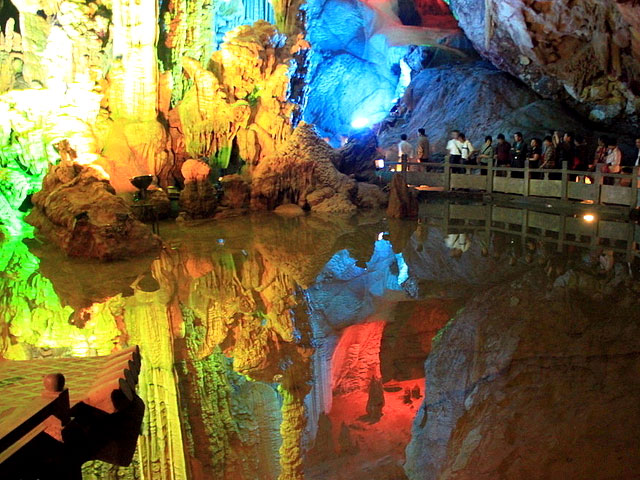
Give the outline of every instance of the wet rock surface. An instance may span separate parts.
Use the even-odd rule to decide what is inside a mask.
[[[640,383],[635,375],[640,359],[637,343],[640,327],[636,297],[621,284],[611,299],[617,306],[615,312],[594,299],[594,294],[603,284],[602,279],[573,272],[583,280],[572,287],[559,286],[552,288],[541,273],[531,272],[518,280],[506,283],[477,296],[440,333],[425,364],[427,383],[426,398],[414,422],[411,442],[407,448],[406,472],[410,479],[437,479],[530,478],[557,478],[630,479],[635,477],[639,465],[636,453],[640,442],[640,413],[636,400],[640,394]]]

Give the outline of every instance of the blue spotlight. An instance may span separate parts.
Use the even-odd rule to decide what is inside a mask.
[[[357,117],[351,122],[351,126],[356,129],[361,129],[365,127],[369,124],[369,119],[368,119],[364,117]]]

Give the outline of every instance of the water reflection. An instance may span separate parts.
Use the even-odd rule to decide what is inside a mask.
[[[589,283],[596,293],[632,280],[636,226],[604,219],[584,227],[569,214],[560,219],[541,213],[488,205],[423,205],[421,221],[388,221],[377,215],[348,218],[315,216],[291,218],[262,214],[191,226],[167,225],[161,228],[167,245],[158,259],[140,258],[132,262],[98,265],[65,260],[48,247],[16,242],[3,245],[1,288],[2,357],[17,360],[48,356],[86,356],[106,353],[131,344],[139,344],[144,358],[139,389],[147,409],[134,465],[124,470],[94,461],[84,467],[85,478],[219,478],[238,479],[349,478],[404,479],[405,448],[412,439],[412,426],[428,424],[424,364],[444,326],[475,298],[492,288],[536,270],[544,279],[538,288]]]

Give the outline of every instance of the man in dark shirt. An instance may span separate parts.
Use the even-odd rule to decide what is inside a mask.
[[[521,132],[516,132],[514,135],[514,143],[511,150],[511,166],[514,168],[524,168],[526,159],[528,154],[527,147]]]
[[[564,134],[563,141],[558,145],[556,153],[557,159],[557,168],[563,168],[563,162],[567,162],[566,163],[567,168],[572,169],[574,166],[574,161],[576,157],[576,151],[574,141],[574,137],[573,133],[568,132]]]
[[[510,165],[510,157],[511,145],[505,140],[505,136],[503,134],[499,134],[497,137],[498,142],[495,150],[496,152],[496,158],[497,166],[506,166]]]

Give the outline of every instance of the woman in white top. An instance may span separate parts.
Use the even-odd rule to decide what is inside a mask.
[[[474,147],[465,137],[464,133],[460,133],[458,137],[458,141],[460,145],[460,149],[462,161],[463,164],[467,165],[471,163],[470,160],[471,156],[474,151]],[[471,173],[471,170],[467,169],[467,173]]]
[[[608,146],[607,154],[605,160],[606,167],[605,169],[606,173],[620,173],[622,157],[622,153],[618,147],[616,139],[611,139],[607,142]],[[610,185],[615,184],[619,184],[619,178],[614,179],[612,178],[605,178],[603,183]]]

